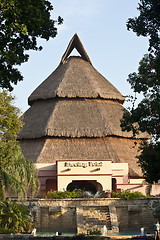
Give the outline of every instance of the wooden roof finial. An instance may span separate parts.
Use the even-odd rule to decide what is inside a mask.
[[[92,65],[92,64],[89,57],[86,52],[83,46],[83,45],[80,40],[77,34],[75,34],[69,43],[69,44],[61,60],[60,64],[63,64],[67,58],[73,50],[75,47],[76,49],[84,60],[88,62]]]

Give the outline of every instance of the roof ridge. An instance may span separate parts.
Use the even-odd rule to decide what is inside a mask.
[[[79,53],[83,59],[84,60],[88,62],[92,65],[91,61],[86,51],[85,50],[83,45],[80,39],[77,34],[74,34],[74,35],[69,43],[67,48],[63,56],[62,57],[60,64],[63,64],[67,58],[73,50],[75,47],[76,49]]]

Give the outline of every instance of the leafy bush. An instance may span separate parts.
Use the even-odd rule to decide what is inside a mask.
[[[75,189],[72,191],[54,191],[52,190],[47,192],[46,198],[56,199],[73,198],[88,198],[96,196],[86,191],[79,189]],[[102,197],[104,198],[108,197],[108,194],[111,194],[113,198],[123,198],[128,200],[132,199],[145,197],[142,193],[137,191],[135,192],[125,191],[123,191],[119,193],[114,192],[110,193],[111,192],[103,192],[98,194],[98,197]]]
[[[81,192],[83,190],[79,189],[75,189],[72,191],[54,191],[52,190],[47,192],[47,194],[46,198],[57,199],[72,198],[77,198]]]
[[[33,225],[30,218],[29,212],[25,206],[21,204],[16,204],[18,203],[13,202],[9,199],[4,202],[0,202],[0,233],[30,233],[33,227]]]
[[[87,230],[87,235],[97,235],[98,236],[102,235],[101,231],[97,230]]]
[[[117,192],[112,192],[112,197],[115,198],[113,197],[118,198],[123,198],[129,200],[134,200],[136,198],[140,198],[145,197],[142,193],[137,191],[135,192],[125,191],[121,191],[123,192],[115,193]]]

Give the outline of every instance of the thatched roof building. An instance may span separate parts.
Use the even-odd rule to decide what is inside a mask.
[[[112,159],[112,163],[128,163],[130,176],[133,177],[141,176],[141,171],[136,162],[137,148],[134,144],[135,140],[139,142],[141,138],[147,138],[146,134],[142,133],[134,139],[131,132],[122,132],[120,125],[120,120],[122,117],[124,109],[122,105],[125,99],[117,89],[93,67],[91,62],[78,36],[75,34],[70,43],[57,69],[43,82],[38,86],[28,99],[28,102],[31,107],[24,113],[24,126],[22,131],[20,132],[19,137],[23,151],[26,157],[32,158],[37,163],[53,163],[59,160],[68,159],[68,161],[74,159],[96,159]],[[81,57],[69,56],[74,47],[80,53]]]

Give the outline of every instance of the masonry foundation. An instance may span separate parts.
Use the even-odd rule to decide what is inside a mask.
[[[128,200],[108,198],[109,199],[103,198],[91,199],[74,199],[52,200],[41,199],[37,200],[28,200],[26,204],[31,212],[37,229],[37,231],[46,232],[58,232],[65,233],[86,234],[90,231],[94,231],[97,230],[102,232],[103,226],[106,225],[107,227],[108,233],[112,233],[132,231],[139,231],[140,233],[140,228],[144,228],[146,233],[147,233],[153,230],[153,225],[160,215],[160,198],[146,198],[134,200]]]

